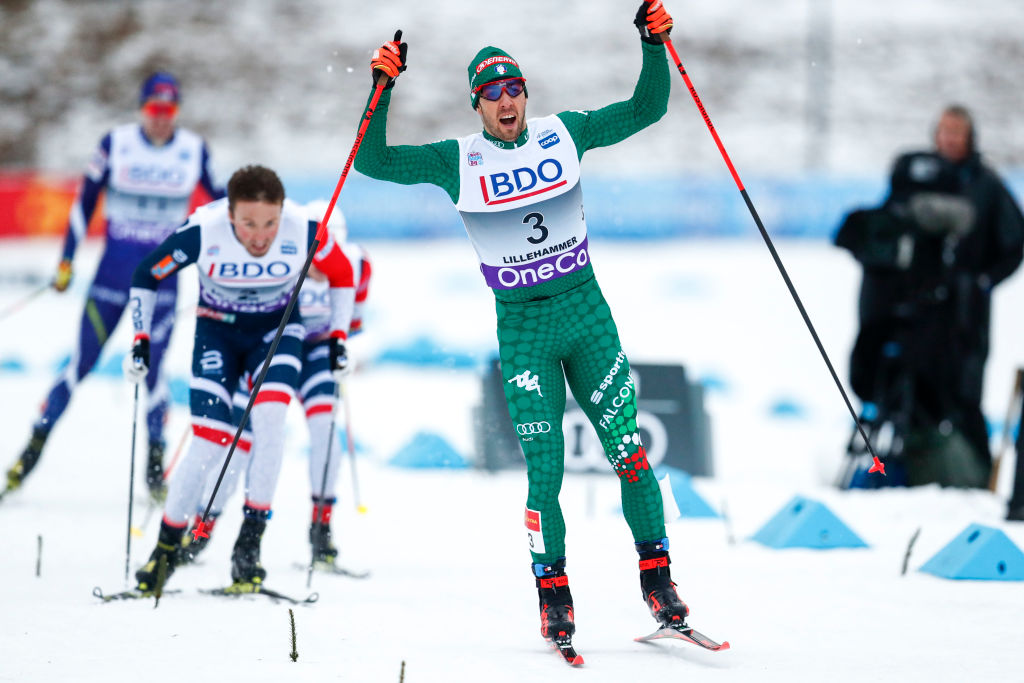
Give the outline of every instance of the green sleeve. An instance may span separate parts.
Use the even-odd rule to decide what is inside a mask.
[[[580,159],[586,150],[617,143],[659,120],[666,113],[670,87],[670,75],[664,45],[655,45],[642,42],[643,58],[641,73],[631,98],[596,110],[562,112],[557,115],[569,131],[577,148]]]
[[[458,202],[460,187],[458,164],[459,147],[456,140],[449,139],[418,146],[406,145],[388,146],[386,138],[387,113],[392,90],[384,90],[371,118],[354,162],[357,171],[372,178],[408,185],[420,183],[432,183],[446,191],[454,203]]]

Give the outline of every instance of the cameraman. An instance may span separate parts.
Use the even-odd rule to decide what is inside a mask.
[[[936,152],[953,166],[962,184],[962,191],[974,207],[975,221],[973,230],[958,244],[953,265],[958,277],[961,310],[963,319],[964,355],[961,360],[957,399],[966,437],[990,465],[987,430],[981,408],[984,367],[988,356],[992,288],[1012,274],[1020,264],[1024,253],[1024,217],[1011,194],[995,172],[983,163],[977,148],[977,134],[972,117],[965,107],[951,104],[943,111],[935,130]]]
[[[983,163],[975,149],[976,136],[970,115],[962,106],[946,107],[935,129],[935,151],[904,154],[895,161],[889,196],[880,208],[852,212],[836,236],[836,244],[849,249],[865,268],[859,303],[860,330],[851,359],[851,384],[861,398],[879,406],[879,421],[890,421],[906,441],[894,441],[892,454],[900,455],[905,445],[908,451],[909,482],[985,486],[991,466],[986,425],[981,410],[982,383],[988,348],[991,288],[1018,268],[1024,253],[1024,218],[998,176]],[[967,460],[953,455],[966,449],[972,451]],[[941,448],[945,454],[928,457]]]

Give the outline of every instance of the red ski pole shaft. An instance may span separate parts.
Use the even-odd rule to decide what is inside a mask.
[[[316,238],[321,245],[326,237],[326,226],[332,213],[347,176],[353,164],[366,130],[388,79],[387,74],[381,73],[376,80],[374,92],[358,129],[354,143],[335,188],[317,232]]]
[[[879,471],[884,475],[884,466],[879,460],[858,418],[847,393],[843,386],[825,349],[767,231],[764,226],[710,118],[669,37],[662,33],[664,42],[724,160],[765,243],[829,371],[864,442],[874,461],[870,472]]]

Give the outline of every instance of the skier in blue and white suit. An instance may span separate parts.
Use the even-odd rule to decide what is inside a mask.
[[[71,211],[61,260],[53,283],[56,290],[63,293],[71,281],[74,253],[82,241],[101,194],[105,191],[106,246],[89,290],[81,321],[78,344],[69,363],[46,398],[29,443],[7,475],[7,489],[17,488],[37,463],[50,432],[67,407],[75,386],[90,372],[110,334],[116,326],[127,303],[132,273],[139,260],[182,224],[197,186],[214,200],[225,193],[211,179],[209,150],[200,135],[176,125],[180,85],[170,73],[155,73],[143,83],[139,99],[141,122],[121,125],[104,135],[89,165]],[[174,324],[176,278],[162,280],[155,307],[151,353],[154,370],[147,379],[148,393],[147,422],[150,445],[146,481],[155,497],[163,496],[163,430],[167,408],[167,389],[158,370]]]
[[[231,394],[245,372],[258,377],[317,232],[317,222],[309,220],[304,209],[286,199],[283,186],[274,171],[257,165],[238,169],[228,182],[228,197],[199,208],[184,225],[141,261],[133,276],[130,303],[136,338],[125,368],[130,380],[141,381],[149,366],[151,322],[160,282],[183,267],[195,262],[200,277],[190,396],[194,439],[170,483],[158,542],[147,564],[136,573],[139,592],[153,592],[160,558],[166,556],[168,572],[175,568],[177,550],[210,468],[221,468],[234,434]],[[269,518],[283,453],[284,421],[289,403],[298,386],[305,329],[297,306],[293,307],[252,409],[253,448],[246,481],[244,519],[232,556],[232,578],[239,591],[253,590],[266,575],[259,561],[261,538]],[[325,230],[311,263],[328,278],[331,307],[328,348],[330,370],[342,371],[347,367],[345,344],[353,313],[354,283],[352,267],[341,248]]]

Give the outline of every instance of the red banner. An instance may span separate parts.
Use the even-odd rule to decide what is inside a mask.
[[[0,176],[0,237],[63,235],[68,225],[70,210],[80,183],[80,177],[37,173],[29,171],[1,171]],[[101,235],[103,228],[101,199],[89,227],[89,235]]]
[[[81,182],[81,176],[39,173],[30,171],[0,171],[0,237],[63,236],[68,226],[70,211]],[[88,236],[102,236],[104,229],[103,195],[101,195],[89,225]],[[192,198],[190,210],[209,201],[209,196],[198,187]]]

